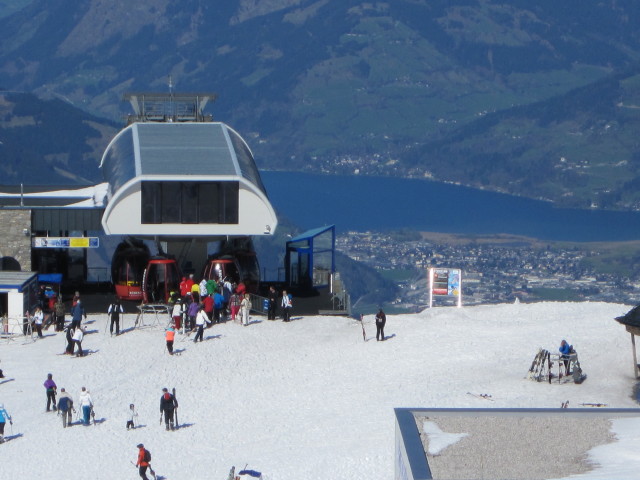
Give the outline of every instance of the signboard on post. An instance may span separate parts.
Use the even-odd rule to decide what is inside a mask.
[[[461,290],[462,286],[461,271],[460,269],[441,268],[428,268],[429,280],[429,307],[433,307],[433,297],[438,296],[453,297],[457,298],[457,306],[462,307],[462,301]]]

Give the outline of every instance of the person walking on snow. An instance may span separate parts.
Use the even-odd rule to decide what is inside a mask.
[[[119,300],[117,299],[109,305],[107,314],[108,313],[110,320],[110,334],[113,335],[114,325],[115,325],[116,336],[120,334],[120,314],[124,312],[123,308]]]
[[[250,297],[248,293],[245,293],[241,303],[241,307],[242,323],[244,326],[248,326],[249,321],[249,317],[251,306],[251,301]]]
[[[165,422],[166,430],[174,430],[174,410],[179,407],[176,398],[170,393],[169,393],[167,388],[162,389],[163,394],[162,394],[160,402],[160,406],[161,418],[163,413]]]
[[[283,290],[281,304],[283,311],[283,321],[285,322],[289,322],[290,320],[290,315],[292,307],[292,301],[290,295],[286,293],[288,292],[285,290]]]
[[[80,357],[84,356],[84,354],[82,346],[82,342],[84,335],[84,327],[79,327],[75,329],[75,330],[72,337],[74,344],[77,345],[78,350],[76,354],[76,356],[80,356]]]
[[[8,420],[12,426],[12,418],[5,409],[3,404],[0,404],[0,443],[4,443],[4,429],[6,421]]]
[[[203,306],[201,305],[196,316],[195,320],[197,331],[196,335],[194,339],[194,343],[198,341],[199,337],[201,343],[203,339],[203,332],[205,324],[210,324],[208,317],[204,310]]]
[[[90,417],[93,406],[92,398],[91,397],[89,391],[88,392],[84,386],[81,389],[78,403],[82,411],[83,419],[83,423],[85,426],[90,424]]]
[[[386,323],[386,316],[381,307],[375,317],[376,329],[376,341],[385,341],[384,331],[384,327]]]
[[[85,311],[79,298],[76,298],[74,303],[71,308],[72,324],[72,328],[77,329],[80,325],[83,317],[86,321],[87,316]]]
[[[58,415],[62,415],[62,420],[63,428],[67,428],[67,425],[71,426],[72,422],[72,412],[76,413],[73,407],[73,400],[70,394],[64,390],[66,389],[61,387],[61,392],[58,401]]]
[[[57,387],[55,382],[52,378],[52,374],[49,373],[43,385],[46,389],[47,401],[46,411],[49,412],[52,405],[53,410],[56,411],[56,399]]]
[[[139,475],[143,480],[149,480],[146,475],[146,471],[148,467],[155,479],[155,474],[151,468],[150,463],[150,455],[148,455],[146,450],[143,444],[138,444],[137,447],[139,449],[138,453],[138,457],[135,466],[138,467]]]
[[[175,335],[175,330],[172,324],[166,329],[165,336],[167,349],[169,353],[169,354],[173,355],[173,347]]]
[[[128,419],[126,425],[127,430],[131,429],[129,428],[135,429],[135,425],[134,420],[138,415],[138,414],[135,409],[135,405],[134,404],[130,404],[128,414]]]

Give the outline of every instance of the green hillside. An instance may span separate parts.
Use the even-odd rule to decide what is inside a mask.
[[[424,177],[551,200],[568,206],[637,209],[637,145],[634,137],[638,94],[637,66],[640,61],[640,4],[631,0],[598,3],[577,1],[406,0],[373,3],[354,0],[236,0],[225,2],[150,0],[105,3],[88,0],[4,0],[0,8],[0,26],[5,38],[0,44],[0,88],[35,94],[44,99],[64,99],[66,104],[119,125],[129,106],[120,101],[123,93],[133,91],[167,91],[170,74],[177,92],[213,91],[220,95],[212,110],[215,118],[231,125],[247,138],[261,168],[317,171],[330,173]],[[69,165],[92,156],[98,162],[98,150],[73,154]],[[75,138],[84,145],[94,133],[80,128]],[[55,147],[48,145],[33,155],[44,158]],[[7,161],[18,161],[15,147]],[[59,138],[42,132],[42,138]]]

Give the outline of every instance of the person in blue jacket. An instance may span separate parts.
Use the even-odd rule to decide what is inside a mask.
[[[3,404],[0,404],[0,443],[4,443],[4,430],[5,424],[7,420],[12,424],[12,418],[5,409]]]
[[[71,328],[75,329],[81,326],[82,317],[86,320],[87,316],[79,297],[75,298],[71,310],[72,321]]]
[[[575,352],[572,346],[564,339],[563,339],[559,348],[559,351],[561,355],[560,359],[564,362],[566,374],[569,375],[570,355]]]

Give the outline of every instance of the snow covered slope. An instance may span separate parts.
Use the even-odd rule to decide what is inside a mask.
[[[372,316],[365,319],[369,341],[363,342],[359,322],[344,317],[296,317],[290,324],[254,316],[248,328],[229,322],[205,330],[205,342],[196,344],[177,335],[175,348],[183,354],[171,357],[167,354],[161,326],[132,330],[133,316],[126,315],[120,337],[105,335],[106,315],[90,317],[84,347],[95,352],[84,358],[64,357],[64,335],[50,331],[33,344],[21,340],[0,343],[0,366],[8,377],[0,382],[0,401],[14,417],[13,438],[0,447],[2,478],[99,479],[135,479],[136,444],[143,443],[152,453],[154,470],[166,480],[225,480],[231,466],[261,471],[267,480],[393,478],[394,407],[558,407],[568,399],[572,408],[586,402],[605,403],[611,407],[632,408],[638,406],[631,396],[634,384],[629,334],[613,318],[627,312],[631,306],[600,303],[540,303],[490,306],[434,308],[415,315],[388,316],[385,342],[376,342]],[[563,337],[575,346],[588,379],[581,385],[536,383],[524,378],[539,346],[555,352]],[[64,428],[55,413],[45,413],[46,398],[43,383],[48,372],[77,399],[80,388],[85,385],[94,397],[97,426]],[[159,399],[164,386],[178,390],[180,430],[168,432],[160,425]],[[136,403],[141,427],[129,432],[125,428],[128,404]],[[471,396],[467,392],[492,394],[493,402]],[[9,424],[4,434],[12,437]]]

